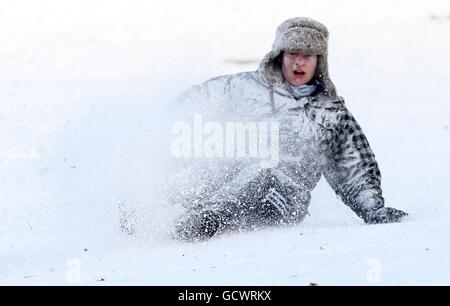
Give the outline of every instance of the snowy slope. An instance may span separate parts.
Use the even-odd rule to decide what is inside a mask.
[[[264,285],[351,284],[366,285],[389,284],[450,284],[450,207],[447,194],[450,180],[450,105],[446,87],[450,80],[450,20],[442,18],[450,14],[448,1],[346,1],[283,1],[283,5],[262,1],[167,1],[163,3],[148,1],[41,1],[38,7],[33,1],[1,1],[0,15],[0,179],[0,284],[73,284]],[[386,204],[410,212],[411,218],[406,223],[367,226],[336,198],[323,180],[314,192],[309,216],[303,224],[293,227],[223,235],[203,243],[184,244],[169,240],[167,232],[178,209],[166,205],[158,196],[164,189],[164,153],[159,150],[165,138],[160,109],[189,86],[216,75],[256,69],[258,60],[270,49],[276,25],[292,15],[309,16],[324,22],[330,29],[330,72],[340,94],[365,131],[380,165]],[[130,204],[137,213],[135,236],[120,233],[118,203]]]

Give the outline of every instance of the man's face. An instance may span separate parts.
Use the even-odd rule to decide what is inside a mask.
[[[282,53],[282,64],[281,62],[283,76],[291,85],[295,86],[299,86],[307,84],[312,80],[315,74],[316,69],[317,65],[317,55],[309,55],[305,53],[301,52],[290,51],[286,51]]]

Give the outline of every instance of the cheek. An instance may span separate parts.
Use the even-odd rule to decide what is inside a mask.
[[[291,67],[291,64],[289,60],[288,59],[284,59],[282,62],[282,67],[287,70],[288,69]]]
[[[310,73],[314,74],[317,68],[317,61],[312,61],[310,65],[309,64],[310,72]]]
[[[282,72],[285,78],[288,78],[293,70],[292,65],[288,60],[284,60],[286,61],[283,61],[281,67],[282,65]]]

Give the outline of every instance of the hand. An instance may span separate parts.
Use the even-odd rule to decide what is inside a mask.
[[[409,215],[405,212],[394,208],[388,207],[384,207],[368,212],[364,217],[364,221],[368,224],[390,223],[399,222],[400,222],[408,216]]]

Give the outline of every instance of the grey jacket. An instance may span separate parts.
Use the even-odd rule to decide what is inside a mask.
[[[292,96],[282,83],[269,84],[263,81],[259,71],[217,77],[193,87],[177,100],[178,111],[182,110],[184,118],[200,113],[204,115],[204,120],[212,120],[221,122],[238,121],[275,121],[279,123],[280,153],[280,161],[277,166],[269,170],[261,168],[256,161],[249,160],[221,159],[189,161],[189,166],[184,165],[182,169],[189,183],[184,185],[183,194],[178,200],[188,198],[191,204],[214,205],[221,202],[237,200],[239,194],[245,191],[247,184],[263,173],[269,171],[296,192],[292,197],[295,206],[288,212],[287,221],[300,222],[306,213],[310,200],[310,193],[315,187],[323,174],[337,195],[359,216],[365,219],[370,212],[384,206],[381,188],[381,176],[375,157],[363,132],[353,116],[347,109],[342,98],[332,98],[319,89],[310,96],[297,100]]]

